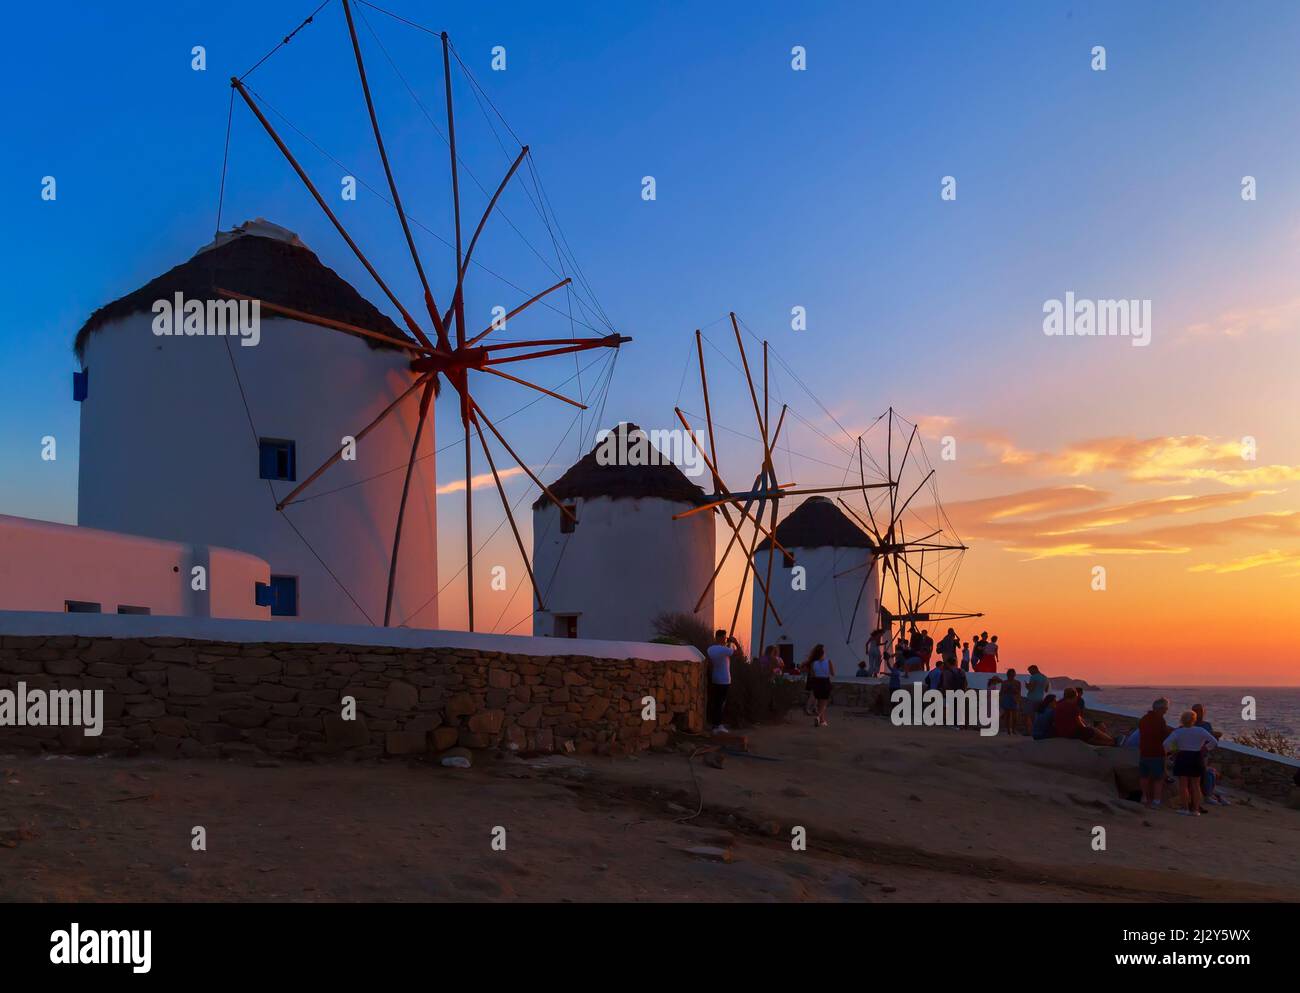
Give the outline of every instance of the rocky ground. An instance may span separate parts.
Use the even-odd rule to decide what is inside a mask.
[[[324,765],[5,755],[0,760],[0,901],[555,901],[1246,900],[1300,900],[1300,875],[1294,856],[1300,836],[1300,813],[1257,799],[1195,818],[1144,809],[1117,798],[1109,755],[1073,742],[1039,742],[934,728],[894,728],[882,719],[836,707],[828,730],[796,722],[751,733],[751,754],[688,753],[710,742],[685,738],[679,750],[621,759],[557,756],[522,759],[475,752],[473,769],[450,769],[419,761]],[[205,828],[207,851],[191,850],[194,827]],[[791,846],[798,828],[807,836],[806,851]],[[1097,827],[1105,828],[1105,850],[1094,848]]]

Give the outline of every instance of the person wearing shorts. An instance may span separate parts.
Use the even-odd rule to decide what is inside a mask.
[[[1018,719],[1021,712],[1021,688],[1014,669],[1009,669],[1000,688],[999,698],[1001,714],[1001,719],[1007,729],[1008,734],[1017,734]]]
[[[834,673],[833,663],[826,657],[824,646],[819,644],[814,647],[805,665],[809,673],[811,694],[816,704],[816,713],[813,727],[827,727],[826,713],[831,693],[831,678]]]
[[[1179,781],[1184,808],[1180,813],[1195,816],[1201,816],[1201,782],[1206,768],[1205,753],[1218,745],[1217,739],[1206,730],[1195,726],[1196,716],[1195,711],[1187,710],[1180,716],[1180,727],[1172,732],[1163,743],[1166,750],[1174,752],[1173,774]]]
[[[1173,730],[1166,724],[1166,717],[1170,704],[1167,698],[1161,697],[1154,701],[1150,711],[1138,721],[1139,774],[1144,806],[1157,808],[1162,802],[1156,791],[1161,789],[1165,773],[1165,740]]]

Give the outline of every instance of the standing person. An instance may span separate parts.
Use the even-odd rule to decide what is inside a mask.
[[[921,651],[924,667],[927,671],[931,669],[933,653],[935,646],[934,639],[929,635],[928,630],[921,631]]]
[[[992,660],[992,671],[996,671],[999,661],[999,654],[998,635],[993,635],[991,639],[985,644],[983,654],[986,658],[991,656]]]
[[[874,678],[879,674],[882,662],[881,629],[878,628],[871,633],[867,645],[867,676]]]
[[[1179,814],[1201,816],[1201,784],[1206,764],[1206,752],[1218,746],[1218,741],[1209,731],[1195,726],[1196,713],[1188,709],[1180,715],[1180,727],[1170,733],[1164,742],[1165,749],[1174,753],[1173,773],[1178,779],[1185,808]]]
[[[759,667],[762,672],[769,676],[780,673],[782,660],[775,645],[769,645],[762,656],[759,661]]]
[[[1019,733],[1017,729],[1020,706],[1020,700],[1021,688],[1014,669],[1009,669],[1001,686],[999,695],[1001,718],[1007,728],[1007,734],[1015,734]]]
[[[983,632],[975,638],[972,654],[972,666],[975,671],[984,671],[980,666],[988,633]]]
[[[956,664],[959,645],[959,640],[955,633],[954,629],[950,627],[944,637],[937,645],[942,660]]]
[[[831,678],[834,674],[833,662],[826,657],[824,646],[818,643],[813,649],[805,665],[811,674],[811,694],[816,702],[816,711],[814,727],[827,727],[826,713],[831,693]]]
[[[900,690],[901,686],[904,669],[901,663],[890,666],[889,673],[889,681],[888,688],[891,702],[894,692]]]
[[[1199,703],[1194,703],[1191,708],[1196,716],[1195,726],[1204,729],[1213,735],[1217,739],[1221,739],[1222,734],[1215,731],[1212,725],[1205,716],[1205,708],[1203,704]]]
[[[804,677],[804,689],[805,693],[804,704],[805,714],[811,716],[815,714],[816,710],[816,704],[813,692],[813,678],[811,662],[811,654],[809,659],[804,662],[801,668],[802,673]]]
[[[1225,806],[1229,805],[1228,801],[1217,794],[1218,771],[1211,765],[1207,755],[1205,772],[1201,782],[1202,796],[1207,804],[1221,805]],[[1221,740],[1223,734],[1215,731],[1212,725],[1205,716],[1204,704],[1196,703],[1191,708],[1197,716],[1195,726],[1205,730],[1214,736],[1217,740]]]
[[[1168,698],[1161,697],[1154,701],[1151,708],[1138,722],[1139,776],[1144,806],[1149,808],[1161,806],[1160,792],[1165,775],[1165,740],[1172,732],[1165,719],[1170,705]]]
[[[891,633],[886,629],[877,629],[880,636],[882,663],[886,672],[891,671],[894,665],[894,645]]]
[[[1029,676],[1027,682],[1025,697],[1022,703],[1022,712],[1027,733],[1032,731],[1033,722],[1041,703],[1050,687],[1050,680],[1042,674],[1037,665],[1031,664],[1028,668]]]
[[[971,650],[969,642],[965,642],[962,647],[961,662],[961,667],[962,671],[970,671],[971,665]]]
[[[708,719],[714,734],[728,733],[729,729],[722,723],[725,704],[731,684],[730,664],[733,657],[739,650],[739,646],[735,639],[728,636],[725,630],[719,629],[715,632],[714,644],[708,647],[708,659],[710,666],[710,678],[707,701]]]

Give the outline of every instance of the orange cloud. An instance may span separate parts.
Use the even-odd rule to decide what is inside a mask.
[[[1144,520],[1187,515],[1239,505],[1263,495],[1268,491],[1245,491],[1198,495],[1176,495],[1140,501],[1111,502],[1109,492],[1082,485],[1066,485],[1033,489],[992,497],[953,503],[944,507],[956,530],[966,538],[1004,543],[1007,550],[1034,559],[1107,555],[1188,554],[1193,548],[1243,537],[1300,535],[1300,512],[1278,512],[1170,526],[1135,532],[1121,530],[1125,525]]]
[[[465,479],[458,479],[444,484],[436,489],[436,495],[440,496],[465,491]],[[492,474],[488,472],[472,476],[472,488],[476,490],[495,485]],[[517,466],[503,469],[498,473],[503,482],[512,477],[523,474],[523,469]]]
[[[1189,572],[1208,572],[1219,574],[1234,573],[1265,566],[1287,564],[1300,562],[1300,551],[1282,551],[1275,548],[1263,552],[1220,563],[1203,563],[1188,568]],[[1299,572],[1291,576],[1300,576]]]
[[[1210,481],[1236,487],[1271,484],[1300,480],[1300,466],[1276,465],[1253,465],[1249,458],[1251,451],[1247,439],[1216,439],[1201,435],[1140,438],[1119,436],[1090,439],[1070,444],[1055,452],[1038,452],[1021,449],[1009,440],[990,439],[985,445],[995,454],[996,461],[977,466],[979,471],[1005,471],[1071,477],[1090,476],[1105,472],[1118,472],[1130,481],[1169,484]]]

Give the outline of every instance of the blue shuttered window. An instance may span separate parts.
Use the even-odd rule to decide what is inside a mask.
[[[261,479],[292,481],[296,481],[296,444],[289,440],[263,438],[259,440],[259,474]]]

